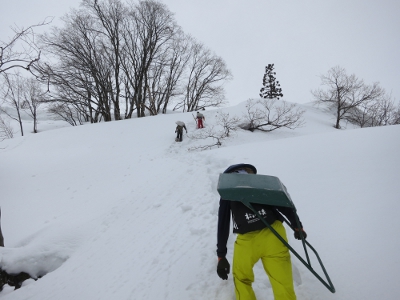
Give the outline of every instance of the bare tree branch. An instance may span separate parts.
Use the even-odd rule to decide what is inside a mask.
[[[216,146],[216,147],[220,147],[222,144],[222,140],[226,138],[227,137],[225,132],[221,131],[217,131],[214,126],[213,126],[198,130],[194,133],[188,135],[190,139],[199,140],[204,140],[211,139],[212,143],[211,144],[196,146],[191,147],[188,149],[189,151],[200,150],[205,150],[210,149]]]
[[[15,68],[21,68],[33,72],[34,64],[39,61],[41,52],[37,45],[36,45],[34,28],[44,26],[51,23],[53,20],[48,18],[40,23],[24,28],[12,27],[14,35],[8,42],[0,41],[0,74]]]

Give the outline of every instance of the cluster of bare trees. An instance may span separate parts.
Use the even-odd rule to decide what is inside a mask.
[[[33,77],[28,78],[20,75],[19,73],[11,74],[4,72],[3,74],[3,84],[0,88],[0,96],[5,104],[13,111],[0,107],[0,113],[7,115],[9,118],[18,122],[22,137],[24,133],[22,117],[22,112],[25,112],[33,121],[33,132],[37,134],[38,130],[37,123],[38,125],[38,109],[45,100],[47,96],[40,82]],[[11,127],[7,125],[5,120],[1,118],[0,127],[4,137],[9,138],[13,136]]]
[[[191,111],[222,104],[224,100],[223,82],[231,78],[231,74],[223,60],[214,54],[203,45],[184,33],[176,23],[172,14],[165,5],[157,1],[147,0],[126,4],[119,0],[83,0],[81,9],[72,11],[64,17],[65,27],[54,29],[41,37],[41,47],[49,59],[40,62],[40,72],[48,81],[51,96],[48,100],[51,105],[51,111],[69,121],[72,125],[78,123],[117,120],[132,117],[135,112],[138,117],[165,113],[169,106],[176,110]]]
[[[318,89],[312,92],[317,103],[327,103],[334,109],[336,120],[334,127],[340,129],[340,121],[344,120],[353,123],[362,127],[380,126],[389,125],[400,124],[400,105],[396,106],[394,101],[378,83],[374,83],[370,85],[365,84],[364,81],[358,78],[354,74],[349,75],[344,68],[337,66],[330,69],[327,74],[321,76],[322,85],[327,89]]]
[[[350,111],[348,115],[344,116],[346,120],[361,127],[369,127],[384,126],[391,125],[400,124],[400,104],[396,105],[394,99],[392,99],[390,95],[385,94],[378,98],[372,101],[367,101],[363,102],[355,108]]]

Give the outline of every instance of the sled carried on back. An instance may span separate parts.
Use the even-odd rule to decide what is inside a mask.
[[[309,270],[330,292],[335,293],[335,289],[317,252],[308,241],[306,241],[300,231],[301,238],[306,257],[306,261],[280,236],[278,232],[262,218],[252,204],[262,204],[279,207],[287,207],[292,209],[295,214],[297,223],[295,227],[300,228],[300,224],[295,207],[287,190],[278,177],[265,175],[228,173],[224,173],[219,175],[219,180],[217,189],[222,199],[241,202],[254,212],[254,213],[277,237]],[[311,249],[314,253],[327,280],[324,279],[312,268],[308,253],[307,248]],[[289,224],[285,217],[285,223]]]

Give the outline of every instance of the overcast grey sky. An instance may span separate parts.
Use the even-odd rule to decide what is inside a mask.
[[[332,67],[338,65],[370,84],[377,81],[398,101],[400,100],[400,1],[395,0],[197,0],[162,0],[175,15],[177,22],[182,28],[225,60],[234,77],[232,81],[225,86],[227,99],[232,105],[257,96],[261,87],[265,66],[270,63],[275,63],[276,78],[280,81],[284,96],[283,99],[291,102],[306,103],[313,100],[310,90],[320,87],[319,75],[324,74]],[[0,23],[0,40],[5,41],[11,33],[9,25],[27,26],[41,21],[47,16],[55,16],[54,24],[60,25],[59,17],[68,12],[71,7],[79,8],[80,0],[0,0],[2,4]]]

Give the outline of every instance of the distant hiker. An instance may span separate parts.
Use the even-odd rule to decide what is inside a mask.
[[[241,202],[225,200],[221,198],[219,202],[217,244],[217,253],[218,257],[217,274],[222,280],[227,280],[230,269],[230,264],[226,258],[227,250],[227,244],[230,228],[230,219],[232,213],[233,225],[233,232],[237,234],[236,241],[234,245],[233,262],[233,268],[232,272],[235,287],[236,299],[255,300],[256,298],[252,286],[254,279],[253,267],[260,258],[264,268],[269,278],[272,287],[275,300],[295,300],[296,298],[293,283],[292,268],[289,250],[275,235],[254,213]],[[260,204],[254,207],[260,211],[266,222],[272,226],[283,239],[287,241],[286,230],[282,223],[283,219],[282,213],[288,219],[292,227],[295,231],[294,235],[296,239],[301,239],[300,230],[305,239],[306,235],[299,220],[300,228],[296,228],[296,216],[292,209],[287,207],[277,207]],[[233,165],[226,169],[224,173],[233,173],[256,174],[258,170],[252,165],[246,164]]]
[[[197,120],[197,128],[204,128],[203,124],[203,120],[205,120],[205,118],[203,114],[199,112],[198,111],[196,116]]]
[[[175,140],[175,141],[180,142],[182,141],[183,130],[184,128],[187,134],[187,129],[184,122],[178,121],[176,122],[177,126],[175,132],[176,134],[177,132],[177,136]]]

